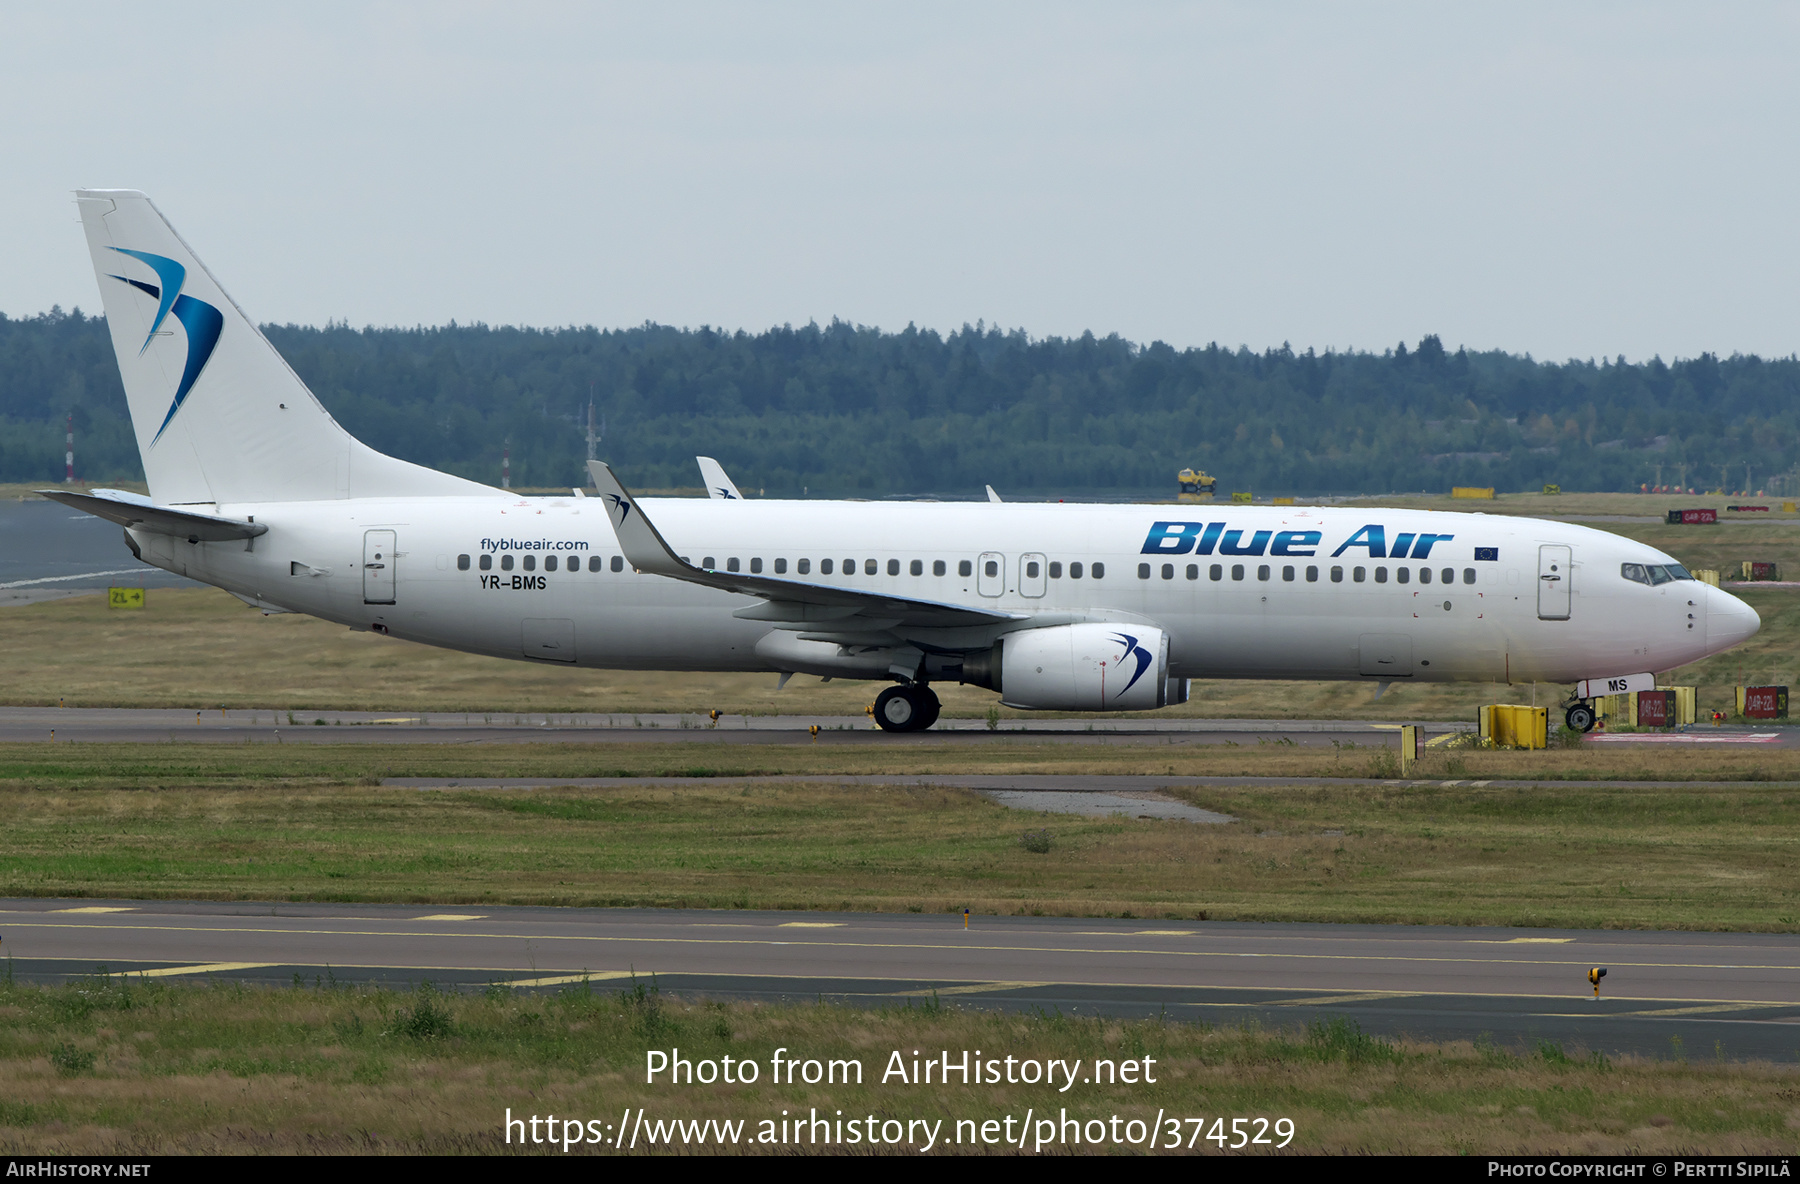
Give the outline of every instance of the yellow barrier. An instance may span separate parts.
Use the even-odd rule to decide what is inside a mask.
[[[1292,497],[1275,497],[1271,499],[1271,505],[1277,505],[1290,506],[1295,505],[1295,499]]]
[[[1692,572],[1696,579],[1716,588],[1720,586],[1720,572],[1715,569],[1697,569]]]
[[[1485,746],[1536,749],[1547,748],[1548,734],[1548,708],[1497,704],[1479,707],[1478,730],[1480,739]]]
[[[1494,487],[1453,487],[1451,494],[1452,498],[1463,499],[1492,499],[1496,496]]]
[[[1781,506],[1782,512],[1793,513],[1800,512],[1800,505],[1793,501],[1784,501]]]

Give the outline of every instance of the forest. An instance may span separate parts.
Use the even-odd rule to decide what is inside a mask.
[[[1172,494],[1179,468],[1205,468],[1226,489],[1263,495],[1443,491],[1454,485],[1623,491],[1654,484],[1795,493],[1800,425],[1800,360],[1751,357],[1547,362],[1499,351],[1447,351],[1435,335],[1377,352],[1140,345],[1118,337],[1040,338],[979,324],[946,334],[911,327],[895,333],[836,321],[752,332],[664,327],[543,329],[459,324],[412,328],[268,325],[262,330],[336,419],[371,446],[409,460],[497,485],[506,451],[515,488],[582,484],[589,402],[603,428],[599,451],[636,488],[696,487],[695,454],[715,455],[745,492],[779,496],[980,496],[984,483],[1016,496],[1109,498]],[[0,317],[0,481],[61,481],[66,425],[73,416],[77,478],[92,484],[142,476],[104,319],[56,309],[32,317]]]

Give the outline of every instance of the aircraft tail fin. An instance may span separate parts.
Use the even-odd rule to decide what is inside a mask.
[[[696,460],[711,499],[716,500],[742,500],[742,495],[715,458],[697,455]]]
[[[76,195],[149,487],[154,501],[166,505],[338,499],[352,497],[499,494],[488,487],[386,456],[363,445],[337,424],[256,326],[232,300],[145,194],[130,190],[78,190]]]

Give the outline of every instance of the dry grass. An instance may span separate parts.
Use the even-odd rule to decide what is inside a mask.
[[[1774,1154],[1791,1152],[1800,1109],[1792,1071],[1772,1065],[1605,1060],[1546,1044],[1530,1050],[1372,1040],[1345,1023],[1284,1032],[921,1008],[857,1011],[834,1007],[705,1004],[575,988],[556,995],[520,996],[495,988],[480,996],[337,990],[132,985],[116,977],[58,988],[0,987],[1,1154],[426,1153],[566,1152],[504,1143],[504,1112],[616,1122],[628,1107],[649,1119],[742,1119],[753,1139],[763,1120],[807,1112],[935,1121],[953,1139],[957,1122],[1069,1110],[1074,1117],[1152,1121],[1159,1110],[1181,1119],[1243,1116],[1293,1120],[1291,1152],[1407,1154]],[[1156,1084],[1049,1087],[879,1084],[891,1052],[997,1049],[1021,1059],[1153,1058]],[[751,1058],[761,1068],[755,1085],[645,1085],[645,1050],[673,1047],[690,1059]],[[779,1047],[796,1056],[861,1060],[863,1085],[773,1085],[767,1063]]]
[[[759,771],[718,765],[720,757],[780,766],[890,771],[893,754],[869,749],[608,749],[308,749],[122,746],[109,766],[85,745],[66,749],[75,764],[14,761],[0,785],[0,895],[334,900],[909,911],[1289,920],[1793,931],[1800,928],[1795,824],[1800,788],[1758,782],[1668,789],[1363,785],[1281,785],[1172,791],[1242,821],[1226,826],[1014,812],[964,790],[934,787],[666,782],[609,788],[423,791],[377,788],[371,774],[416,775]],[[1018,839],[1024,829],[1049,831],[1049,852],[1028,852]],[[966,770],[972,762],[940,752],[916,764]],[[1123,771],[1089,753],[1080,768]],[[1066,770],[1078,762],[1042,759],[1034,767]],[[1079,755],[1079,750],[1042,748],[1042,758]]]

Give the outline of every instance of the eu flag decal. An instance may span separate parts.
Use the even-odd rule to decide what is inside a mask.
[[[1498,561],[1498,547],[1476,547],[1474,550],[1474,559],[1477,561]]]

